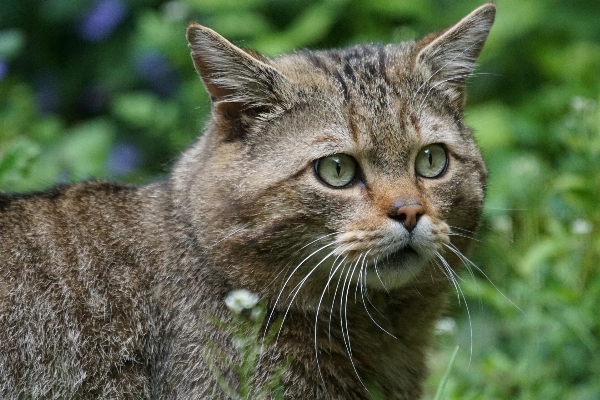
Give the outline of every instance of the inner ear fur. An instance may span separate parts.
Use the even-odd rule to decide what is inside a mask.
[[[496,8],[495,3],[487,3],[474,10],[455,25],[443,31],[429,35],[416,44],[421,48],[416,57],[416,67],[428,71],[428,79],[435,85],[445,84],[457,90],[461,104],[464,93],[464,87],[467,79],[474,70],[476,61],[486,41],[495,18]]]
[[[231,117],[235,117],[242,113],[250,113],[279,107],[283,104],[286,92],[290,90],[290,84],[284,76],[272,66],[266,58],[254,52],[242,49],[234,45],[213,30],[193,22],[187,29],[186,34],[188,43],[195,68],[202,80],[211,97],[213,104],[218,111]]]

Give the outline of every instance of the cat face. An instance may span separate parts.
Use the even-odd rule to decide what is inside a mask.
[[[187,199],[193,224],[200,227],[198,234],[231,278],[262,289],[279,276],[287,283],[302,283],[307,279],[355,281],[375,289],[399,288],[432,268],[451,274],[446,258],[467,249],[468,243],[463,239],[476,231],[483,201],[486,170],[471,133],[462,120],[464,82],[488,34],[494,16],[493,9],[481,7],[444,33],[431,35],[418,42],[384,46],[362,45],[340,50],[312,52],[306,51],[269,60],[239,49],[209,29],[193,24],[187,32],[194,63],[213,99],[212,118],[207,131],[196,147],[185,155],[178,168],[189,177]],[[244,272],[234,266],[241,263],[254,266]]]

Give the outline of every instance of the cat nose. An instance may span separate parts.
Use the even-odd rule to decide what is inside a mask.
[[[424,208],[418,201],[407,204],[402,200],[396,200],[392,205],[392,209],[389,214],[390,218],[391,218],[399,222],[410,232],[415,228],[420,218],[425,212]]]

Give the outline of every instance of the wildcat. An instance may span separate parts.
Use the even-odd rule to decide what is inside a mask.
[[[485,42],[496,13],[492,3],[481,6],[452,27],[414,42],[386,45],[359,45],[331,51],[302,51],[272,59],[238,48],[210,29],[192,23],[186,32],[194,64],[212,99],[211,117],[202,136],[179,160],[167,181],[136,187],[104,182],[81,183],[32,194],[1,194],[0,199],[0,397],[4,399],[125,398],[176,399],[224,398],[205,357],[208,343],[218,344],[232,358],[236,354],[227,331],[210,320],[232,318],[223,301],[231,290],[244,288],[258,294],[267,304],[270,320],[283,319],[277,340],[264,347],[255,387],[262,387],[282,360],[291,360],[281,379],[285,399],[364,399],[376,392],[389,399],[414,399],[420,397],[432,327],[444,309],[446,291],[451,289],[470,242],[467,237],[477,231],[484,195],[486,168],[469,129],[462,120],[465,83]],[[237,381],[219,358],[211,360],[234,387]]]

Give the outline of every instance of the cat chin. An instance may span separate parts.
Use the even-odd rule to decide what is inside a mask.
[[[410,248],[405,248],[382,259],[377,263],[366,269],[366,275],[363,279],[367,286],[372,289],[381,290],[386,290],[395,289],[406,285],[415,280],[417,276],[430,262],[430,258],[420,255]]]

